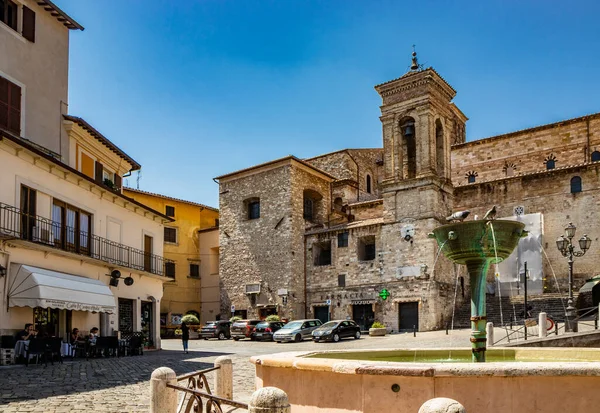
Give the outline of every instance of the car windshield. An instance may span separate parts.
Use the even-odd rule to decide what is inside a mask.
[[[336,321],[331,321],[329,322],[328,322],[319,327],[320,328],[331,328],[335,327],[340,323]]]
[[[217,324],[217,322],[208,322],[207,321],[206,326],[213,326]]]
[[[282,327],[282,329],[294,329],[299,328],[302,326],[302,322],[291,322]]]
[[[262,328],[270,326],[268,322],[261,322],[256,325],[257,328]]]

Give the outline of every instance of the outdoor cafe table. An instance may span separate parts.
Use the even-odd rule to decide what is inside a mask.
[[[27,353],[27,349],[29,344],[29,340],[18,340],[15,345],[14,352],[16,358],[21,356],[25,357]],[[61,345],[61,356],[72,356],[72,348],[71,344],[62,342]]]

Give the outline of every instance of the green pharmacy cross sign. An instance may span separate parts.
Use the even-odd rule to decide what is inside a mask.
[[[383,289],[379,292],[379,296],[382,300],[386,300],[390,295],[389,291],[387,289]]]

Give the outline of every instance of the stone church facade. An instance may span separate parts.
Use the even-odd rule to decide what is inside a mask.
[[[499,218],[535,217],[537,235],[536,239],[540,291],[565,291],[567,283],[567,263],[553,243],[570,221],[594,240],[591,250],[575,263],[575,284],[577,288],[595,275],[600,227],[600,113],[466,143],[466,117],[452,101],[456,92],[433,68],[412,70],[399,78],[374,87],[382,98],[381,113],[383,148],[346,149],[305,160],[291,156],[218,177],[220,188],[220,262],[222,318],[235,314],[250,318],[278,314],[284,318],[355,319],[366,330],[374,320],[383,322],[391,330],[429,330],[446,327],[455,306],[468,305],[468,278],[444,257],[438,257],[437,243],[426,235],[442,224],[453,211],[470,209],[472,218],[496,204]],[[511,288],[522,263],[504,273],[505,288]],[[497,281],[492,273],[487,281],[493,286]]]

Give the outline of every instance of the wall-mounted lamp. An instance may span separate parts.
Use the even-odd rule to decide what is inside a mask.
[[[6,272],[6,267],[5,267],[1,265],[0,266],[0,277],[4,277],[5,276],[7,271]]]

